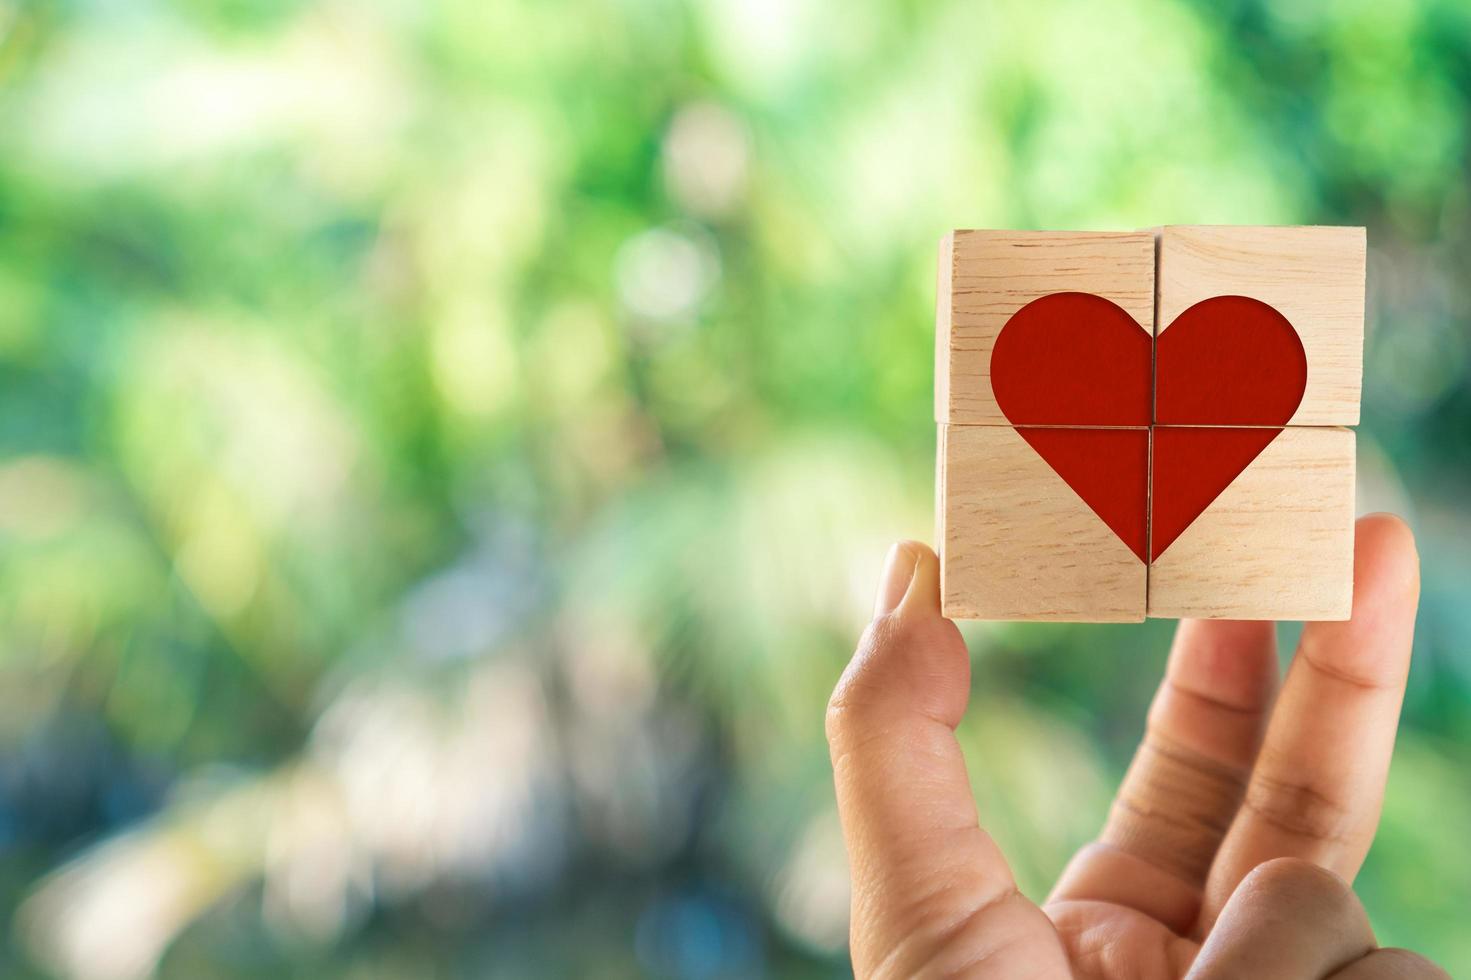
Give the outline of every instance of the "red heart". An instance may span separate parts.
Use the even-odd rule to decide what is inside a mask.
[[[1127,312],[1100,296],[1073,292],[1047,295],[1024,306],[1007,321],[992,350],[991,381],[998,407],[1023,437],[1141,560],[1155,560],[1277,435],[1301,402],[1306,380],[1306,356],[1296,332],[1282,314],[1262,302],[1241,296],[1214,296],[1187,309],[1162,333],[1151,364],[1152,338]]]

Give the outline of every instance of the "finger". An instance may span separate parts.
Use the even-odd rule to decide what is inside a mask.
[[[1332,975],[1331,980],[1450,980],[1449,974],[1433,962],[1411,951],[1397,948],[1377,949],[1351,963]]]
[[[1094,900],[1124,905],[1149,915],[1177,932],[1186,932],[1198,917],[1202,888],[1218,847],[1238,807],[1279,681],[1273,623],[1183,620],[1179,625],[1164,677],[1152,703],[1143,740],[1121,786],[1100,839],[1079,852],[1061,878],[1049,901]]]
[[[1202,929],[1249,869],[1277,856],[1309,859],[1352,882],[1376,831],[1408,669],[1419,586],[1418,563],[1411,531],[1397,517],[1378,515],[1362,519],[1357,526],[1353,614],[1348,622],[1320,622],[1307,624],[1273,715],[1240,810],[1227,835],[1207,884]]]
[[[954,736],[969,697],[969,658],[960,632],[940,614],[937,558],[927,546],[905,541],[890,554],[877,604],[878,617],[869,625],[829,704],[827,723],[840,814],[853,877],[853,960],[858,976],[882,972],[896,975],[966,966],[944,960],[948,955],[985,956],[993,967],[1013,956],[1020,965],[1036,957],[1065,969],[1054,931],[1038,909],[1019,894],[1007,863],[993,840],[981,829],[961,750]]]
[[[1362,905],[1344,880],[1309,861],[1278,858],[1253,870],[1231,896],[1187,975],[1187,980],[1229,980],[1248,977],[1258,980],[1311,980],[1320,979],[1374,949],[1374,937]]]

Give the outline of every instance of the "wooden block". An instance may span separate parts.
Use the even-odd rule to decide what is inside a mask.
[[[942,240],[938,281],[935,407],[939,430],[936,488],[944,612],[954,618],[1133,622],[1147,616],[1331,620],[1348,618],[1352,599],[1354,434],[1338,426],[1357,423],[1362,364],[1365,236],[1362,228],[1167,227],[1154,233],[956,231]]]
[[[1285,317],[1299,336],[1306,358],[1306,381],[1301,400],[1287,424],[1321,426],[1358,424],[1364,328],[1366,235],[1362,227],[1280,227],[1170,226],[1160,230],[1157,330],[1162,353],[1171,326],[1186,309],[1215,296],[1243,296],[1267,304]],[[1162,414],[1155,420],[1162,425],[1189,422]],[[1160,393],[1169,381],[1161,377]]]
[[[1021,429],[1005,426],[941,425],[939,436],[939,511],[943,613],[952,618],[1003,620],[1140,621],[1146,612],[1146,567],[1142,557],[1147,501],[1148,429]],[[1075,482],[1093,501],[1093,507],[1072,487]]]
[[[1155,247],[1153,232],[1043,232],[956,230],[941,241],[937,293],[936,382],[936,418],[940,423],[1002,425],[1008,424],[991,387],[991,357],[998,335],[1011,317],[1030,302],[1055,293],[1088,293],[1102,298],[1121,308],[1149,338],[1153,335]],[[1058,423],[1071,425],[1098,424],[1082,418]]]
[[[1290,427],[1279,430],[1261,429],[1181,428],[1158,426],[1153,430],[1152,485],[1152,564],[1148,573],[1148,616],[1277,620],[1344,620],[1351,613],[1355,461],[1355,434],[1344,428]],[[1200,471],[1214,467],[1217,482],[1242,456],[1251,460],[1208,505],[1199,498],[1210,495],[1210,473],[1203,478]],[[1254,445],[1271,438],[1253,459]],[[1189,521],[1191,513],[1203,505],[1200,515]]]

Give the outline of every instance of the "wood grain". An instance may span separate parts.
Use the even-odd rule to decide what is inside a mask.
[[[990,384],[990,355],[997,336],[1011,315],[1032,300],[1051,293],[1075,291],[1103,296],[1127,311],[1146,332],[1153,334],[1155,245],[1153,232],[1045,232],[957,230],[942,238],[937,282],[935,418],[942,423],[1003,425],[1008,422],[997,406]]]
[[[1148,616],[1272,620],[1345,620],[1351,612],[1355,461],[1355,434],[1347,429],[1330,427],[1290,427],[1285,429],[1152,564],[1148,578]]]
[[[1177,316],[1196,303],[1218,295],[1243,295],[1269,304],[1290,321],[1302,340],[1308,363],[1306,389],[1290,425],[1354,425],[1359,421],[1364,328],[1366,235],[1363,227],[1168,226],[1160,230],[1158,330],[1162,337]]]
[[[937,484],[943,608],[946,616],[965,619],[1118,622],[1143,620],[1146,600],[1146,566],[1010,426],[941,425],[939,435],[940,463]]]

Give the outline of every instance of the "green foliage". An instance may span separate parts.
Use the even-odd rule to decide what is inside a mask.
[[[1096,0],[902,3],[524,0],[0,3],[0,907],[18,923],[0,962],[6,976],[841,976],[847,896],[821,728],[822,706],[858,630],[887,540],[929,536],[934,444],[930,405],[934,243],[947,227],[1134,227],[1173,222],[1368,224],[1372,254],[1360,504],[1404,510],[1421,533],[1426,585],[1417,656],[1383,832],[1359,883],[1382,936],[1471,972],[1468,723],[1471,555],[1467,123],[1471,116],[1471,16],[1463,3]],[[977,626],[974,716],[961,729],[986,817],[1035,894],[1100,823],[1163,661],[1167,624],[1134,628]]]

